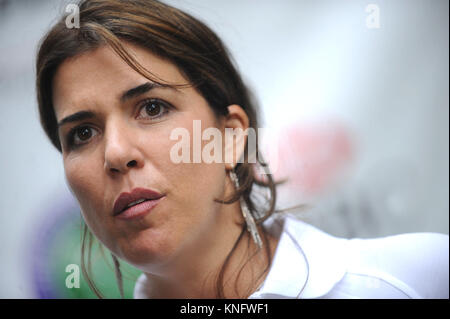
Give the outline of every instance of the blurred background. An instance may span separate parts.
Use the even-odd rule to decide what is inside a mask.
[[[280,159],[275,176],[290,178],[280,189],[279,209],[306,202],[312,207],[299,215],[306,221],[336,236],[347,237],[378,237],[407,232],[436,232],[449,234],[449,2],[444,0],[371,1],[297,0],[269,1],[172,0],[166,2],[183,9],[204,21],[221,36],[230,49],[241,72],[260,102],[265,127],[270,127],[277,153],[268,157]],[[68,275],[77,275],[66,266],[80,264],[81,217],[76,203],[67,187],[60,154],[50,145],[39,124],[34,86],[36,49],[40,39],[71,2],[55,0],[0,0],[0,170],[0,298],[93,298],[83,279],[79,288],[67,288]],[[111,261],[94,252],[94,277],[107,296],[118,297]],[[138,271],[125,264],[126,279],[125,284],[126,296],[130,297]]]

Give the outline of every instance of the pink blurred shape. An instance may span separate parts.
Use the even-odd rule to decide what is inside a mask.
[[[336,121],[328,121],[317,123],[299,123],[283,128],[277,138],[278,154],[269,156],[269,164],[274,160],[273,156],[277,156],[278,163],[277,168],[274,172],[275,179],[282,179],[287,178],[287,187],[290,192],[300,193],[307,196],[317,195],[323,192],[337,180],[340,175],[351,162],[353,158],[354,152],[350,133],[346,126]]]

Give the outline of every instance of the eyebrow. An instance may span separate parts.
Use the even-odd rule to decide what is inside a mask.
[[[145,83],[137,86],[126,91],[121,95],[120,100],[122,103],[128,100],[136,97],[146,93],[155,88],[167,88],[176,90],[174,87],[167,85],[149,82]],[[95,117],[95,113],[91,111],[80,111],[68,116],[64,118],[58,122],[58,128],[65,124],[73,122],[81,121],[86,119],[90,119]]]
[[[120,99],[122,103],[125,102],[130,99],[134,98],[138,96],[146,93],[155,88],[161,88],[170,89],[176,91],[180,91],[177,88],[167,84],[163,84],[151,82],[147,82],[145,83],[128,90],[122,94],[121,98]]]
[[[58,123],[58,127],[60,127],[65,124],[68,123],[85,120],[86,119],[90,119],[95,117],[95,116],[94,112],[88,111],[79,111],[81,112],[77,112],[64,118],[60,121]]]

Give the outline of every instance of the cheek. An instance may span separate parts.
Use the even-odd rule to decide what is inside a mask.
[[[215,214],[220,204],[215,202],[214,199],[223,199],[224,195],[226,170],[224,163],[177,163],[171,160],[170,154],[171,150],[182,139],[171,140],[170,137],[172,131],[177,128],[184,128],[189,132],[190,158],[193,159],[193,145],[194,141],[193,124],[193,116],[186,116],[182,119],[178,118],[174,120],[171,126],[164,129],[164,132],[160,131],[154,139],[148,139],[147,146],[147,157],[155,168],[158,175],[161,175],[163,180],[167,182],[168,201],[167,206],[170,211],[165,224],[178,230],[180,235],[189,236],[186,232],[190,230],[197,232],[205,226],[213,222]],[[212,127],[214,124],[210,119],[202,119],[202,130],[208,127]],[[201,141],[201,150],[211,141]]]
[[[210,144],[211,140],[202,140],[201,136],[206,128],[214,127],[215,123],[209,118],[205,118],[201,119],[201,130],[200,134],[194,134],[193,121],[195,117],[192,116],[187,119],[180,120],[168,130],[165,133],[165,137],[160,145],[157,149],[164,150],[160,155],[160,161],[156,160],[155,163],[159,163],[159,169],[171,182],[172,187],[188,201],[195,201],[199,203],[209,201],[220,196],[223,191],[223,185],[219,182],[225,180],[225,165],[222,163],[206,163],[202,160],[198,163],[193,163],[195,150],[201,151],[197,158],[202,158],[202,152],[207,144]],[[189,147],[188,156],[185,156],[190,159],[190,163],[176,163],[171,158],[171,152],[172,148],[180,151],[179,147],[174,146],[185,140],[180,137],[177,139],[170,140],[170,133],[177,128],[182,128],[188,131],[189,135],[189,139],[188,143]],[[194,147],[194,143],[200,144],[200,148]],[[180,155],[180,152],[176,152]]]
[[[97,228],[97,221],[98,217],[96,213],[100,211],[103,204],[103,190],[100,186],[101,184],[101,176],[98,176],[98,170],[92,165],[85,165],[85,163],[90,161],[80,161],[80,159],[69,159],[64,161],[64,166],[66,178],[70,188],[77,200],[82,210],[84,219],[91,229],[95,232]],[[91,163],[95,163],[92,160]]]
[[[190,223],[194,221],[199,222],[203,217],[211,216],[218,207],[214,199],[222,199],[224,195],[224,185],[226,172],[224,164],[220,163],[174,163],[169,159],[166,163],[165,175],[172,186],[172,191],[177,204],[180,208],[184,208],[184,213],[190,220],[185,222]]]
[[[65,175],[71,190],[80,202],[80,203],[84,203],[87,196],[88,196],[89,192],[86,192],[86,188],[91,184],[90,175],[88,172],[89,168],[85,166],[84,167],[76,160],[66,160],[64,163]]]
[[[189,164],[174,164],[170,171],[169,179],[172,186],[171,192],[168,197],[168,203],[169,211],[166,212],[167,223],[161,223],[160,239],[166,251],[172,253],[183,249],[183,247],[189,247],[194,243],[198,243],[209,237],[212,229],[216,229],[221,219],[220,209],[222,205],[214,201],[216,199],[223,199],[224,195],[224,185],[217,181],[224,180],[225,170],[218,164]]]

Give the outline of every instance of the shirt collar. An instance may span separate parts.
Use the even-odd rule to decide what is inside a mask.
[[[265,281],[259,290],[252,294],[249,298],[317,298],[326,294],[342,279],[346,272],[345,257],[347,239],[334,237],[288,214],[284,214],[268,219],[266,226],[270,233],[280,238],[273,258],[271,267]]]

